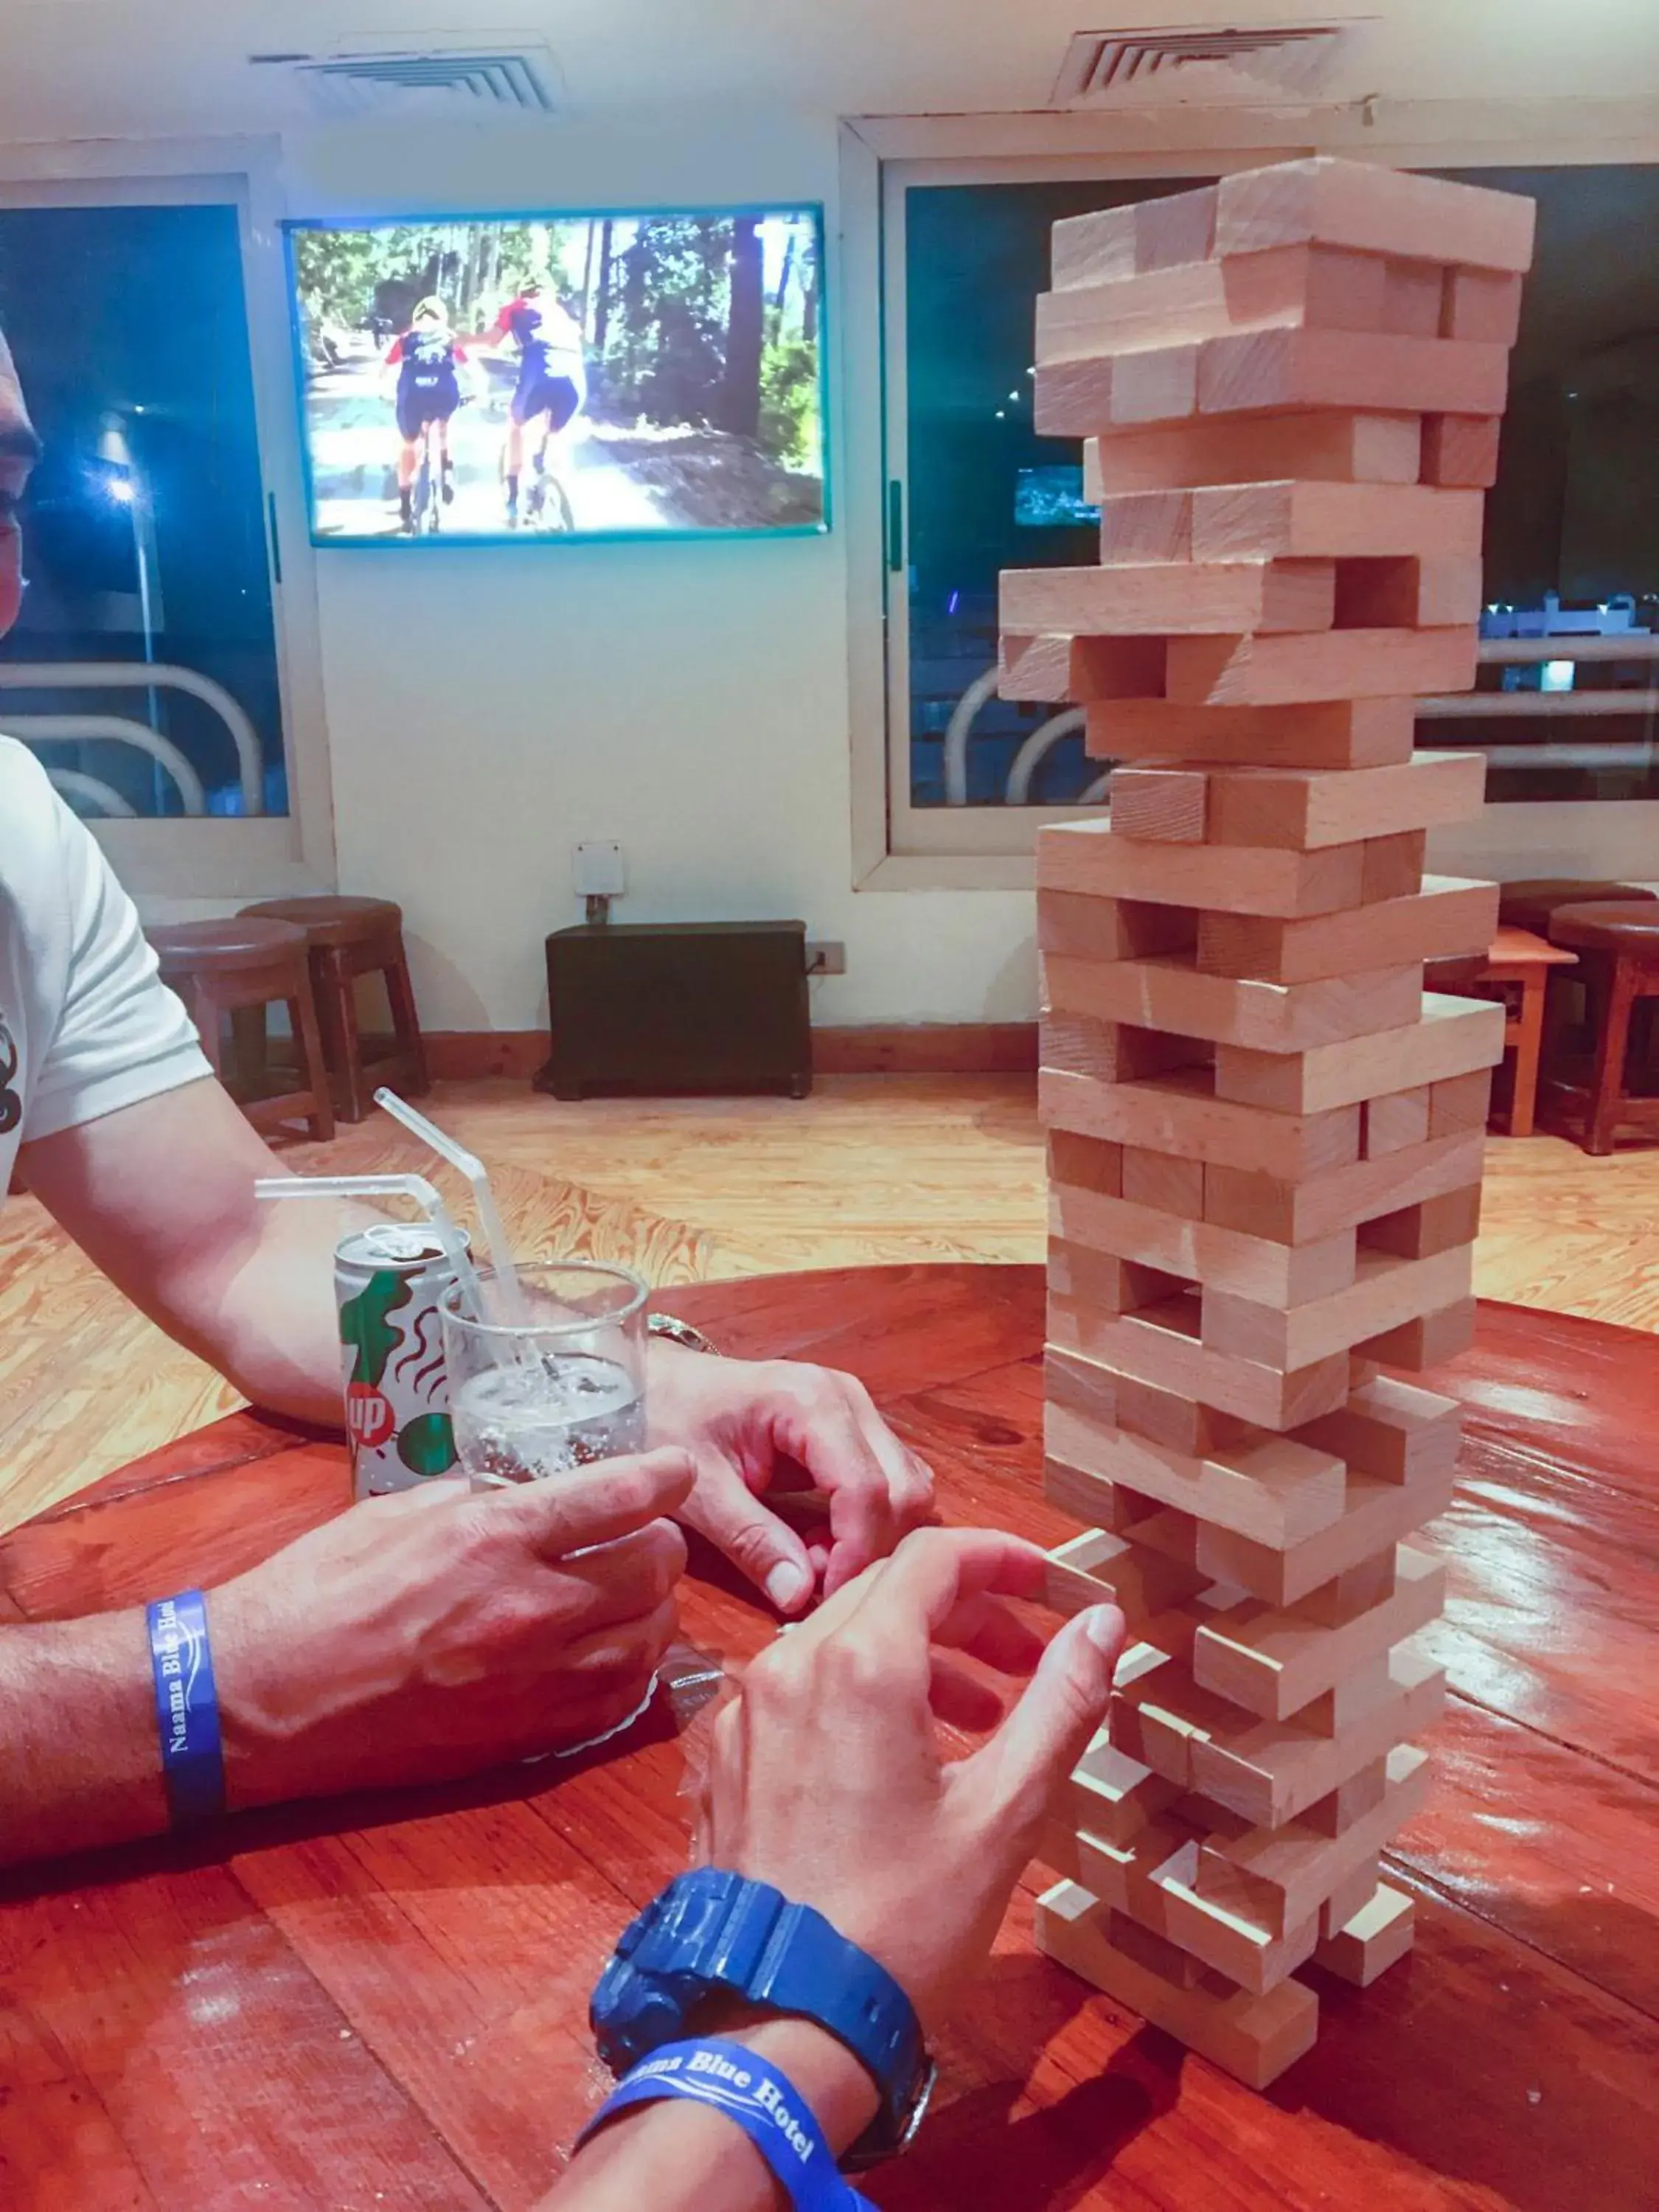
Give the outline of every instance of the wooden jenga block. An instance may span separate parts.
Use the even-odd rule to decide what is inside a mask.
[[[1289,1371],[1212,1352],[1200,1340],[1195,1301],[1182,1297],[1105,1320],[1095,1334],[1097,1358],[1126,1373],[1172,1392],[1188,1395],[1263,1428],[1279,1431],[1294,1428],[1345,1401],[1350,1388],[1346,1355],[1336,1355]]]
[[[1385,1332],[1417,1323],[1425,1311],[1437,1314],[1468,1293],[1472,1275],[1472,1251],[1468,1246],[1422,1261],[1405,1261],[1370,1251],[1359,1254],[1355,1280],[1348,1288],[1317,1301],[1286,1310],[1239,1297],[1237,1294],[1206,1286],[1201,1295],[1203,1341],[1207,1348],[1228,1356],[1291,1368],[1308,1366],[1334,1353],[1375,1342]]]
[[[1412,483],[1418,481],[1422,464],[1419,419],[1413,416],[1325,413],[1264,417],[1244,425],[1212,419],[1165,428],[1118,432],[1086,444],[1084,458],[1084,497],[1092,504],[1115,493],[1249,482],[1260,478]]]
[[[1452,332],[1443,328],[1445,270],[1433,260],[1390,258],[1383,263],[1382,312],[1379,327],[1392,334],[1412,337],[1476,336],[1474,332]]]
[[[1414,1319],[1370,1339],[1355,1348],[1362,1357],[1415,1371],[1434,1367],[1467,1350],[1474,1340],[1476,1323],[1476,1304],[1472,1296],[1448,1304],[1438,1311]],[[1438,1261],[1405,1264],[1437,1265]],[[1443,1259],[1456,1256],[1449,1254],[1439,1255]]]
[[[1131,1525],[1126,1532],[1137,1544],[1190,1565],[1208,1582],[1231,1583],[1279,1607],[1299,1603],[1328,1584],[1401,1541],[1443,1509],[1453,1493],[1451,1474],[1437,1474],[1402,1486],[1376,1481],[1349,1470],[1345,1511],[1330,1527],[1285,1549],[1265,1545],[1216,1524],[1195,1523],[1175,1512]]]
[[[1325,1901],[1319,1913],[1322,1941],[1328,1941],[1370,1904],[1380,1880],[1381,1856],[1368,1859]]]
[[[1351,1227],[1323,1239],[1297,1243],[1254,1237],[1070,1181],[1055,1181],[1049,1192],[1049,1226],[1052,1236],[1155,1267],[1193,1282],[1236,1291],[1239,1295],[1276,1305],[1297,1306],[1339,1291],[1354,1280],[1357,1270],[1357,1238]]]
[[[1058,221],[1052,228],[1051,282],[1057,289],[1113,281],[1150,270],[1209,259],[1213,248],[1217,188],[1210,185],[1185,193],[1163,196],[1149,202],[1095,211]]]
[[[1478,554],[1454,557],[1359,558],[1339,560],[1335,566],[1334,623],[1340,629],[1425,628],[1477,622],[1484,602],[1484,579]]]
[[[1369,1798],[1364,1809],[1338,1830],[1315,1824],[1328,1800],[1275,1831],[1241,1826],[1236,1833],[1212,1832],[1200,1841],[1193,1884],[1199,1893],[1275,1931],[1300,1924],[1375,1857],[1390,1837],[1420,1810],[1427,1796],[1431,1769],[1425,1753],[1406,1744],[1392,1750],[1343,1787],[1349,1790],[1363,1780]]]
[[[1484,792],[1486,762],[1483,753],[1423,751],[1396,766],[1338,772],[1244,768],[1209,769],[1206,836],[1216,844],[1255,848],[1284,848],[1300,850],[1345,846],[1466,819],[1479,811]]]
[[[1159,698],[1165,690],[1168,649],[1164,637],[1081,638],[1061,633],[1022,635],[1005,630],[1000,635],[998,692],[1004,699],[1039,701],[1071,700],[1084,703],[1097,700]]]
[[[1109,429],[1116,418],[1113,403],[1119,363],[1110,357],[1038,364],[1032,384],[1033,428],[1039,435],[1076,437],[1096,435]],[[1190,374],[1195,391],[1197,356],[1194,348]],[[1181,415],[1194,411],[1188,407],[1175,410]]]
[[[1296,1608],[1275,1609],[1249,1601],[1196,1631],[1191,1662],[1195,1681],[1263,1718],[1288,1719],[1436,1618],[1444,1601],[1444,1569],[1430,1557],[1401,1546],[1396,1564],[1396,1585],[1392,1595],[1339,1627],[1324,1626]]]
[[[1503,1052],[1503,1010],[1491,1004],[1430,994],[1423,999],[1421,1016],[1413,1024],[1295,1054],[1255,1052],[1225,1044],[1218,1046],[1214,1062],[1217,1095],[1287,1113],[1304,1112],[1369,1099],[1388,1091],[1419,1088],[1492,1063]]]
[[[1196,1787],[1193,1777],[1195,1750],[1215,1733],[1229,1740],[1241,1726],[1242,1717],[1227,1702],[1197,1686],[1183,1662],[1160,1650],[1157,1663],[1127,1681],[1121,1678],[1115,1687],[1107,1720],[1113,1741],[1119,1748],[1189,1790]],[[1174,1848],[1185,1836],[1172,1835],[1168,1848]]]
[[[1531,266],[1535,223],[1534,203],[1513,194],[1332,157],[1316,156],[1227,176],[1218,185],[1213,250],[1219,255],[1255,252],[1303,243],[1323,244],[1405,258],[1519,273]]]
[[[1111,397],[1113,425],[1132,425],[1189,418],[1198,412],[1199,384],[1203,343],[1193,342],[1121,354],[1114,361]]]
[[[1454,267],[1445,270],[1439,336],[1513,347],[1518,334],[1523,288],[1521,275]]]
[[[1414,704],[1409,698],[1387,697],[1308,703],[1279,708],[1192,707],[1148,697],[1121,699],[1088,709],[1086,746],[1093,757],[1123,760],[1159,757],[1219,764],[1348,770],[1401,764],[1412,758],[1414,738]]]
[[[1419,895],[1423,888],[1426,853],[1426,832],[1413,830],[1365,840],[1363,848],[1361,903]]]
[[[1148,633],[1224,635],[1243,629],[1302,632],[1328,629],[1334,617],[1335,563],[1322,560],[1241,558],[1205,565],[1180,562],[1004,571],[1000,586],[1001,621],[1020,634],[1065,630],[1077,635],[1139,637]],[[1383,489],[1442,500],[1480,499],[1478,494],[1426,491],[1419,486]],[[1307,487],[1331,491],[1353,487]]]
[[[1381,1376],[1353,1391],[1346,1407],[1319,1419],[1301,1434],[1303,1441],[1340,1456],[1351,1468],[1371,1478],[1388,1482],[1411,1482],[1449,1473],[1455,1459],[1461,1432],[1461,1410],[1457,1402],[1388,1377]]]
[[[1209,1971],[1204,1961],[1171,1939],[1155,1933],[1123,1911],[1109,1908],[1108,1936],[1115,1948],[1127,1959],[1184,1991],[1198,1988]]]
[[[1291,1978],[1260,1997],[1218,1977],[1194,1990],[1164,1978],[1115,1948],[1109,1940],[1107,1913],[1088,1893],[1073,1882],[1060,1882],[1042,1895],[1036,1908],[1034,1938],[1043,1953],[1249,2086],[1263,2089],[1313,2045],[1317,2033],[1317,1998],[1312,1990]]]
[[[1142,273],[1209,258],[1215,251],[1217,188],[1208,185],[1183,193],[1162,195],[1136,204],[1133,211],[1136,273]]]
[[[1383,1804],[1400,1778],[1404,1765],[1409,1762],[1409,1776],[1421,1776],[1425,1783],[1430,1770],[1427,1754],[1413,1747],[1402,1747],[1367,1765],[1298,1817],[1302,1825],[1328,1838],[1343,1837]],[[1385,1826],[1377,1823],[1370,1832],[1383,1838],[1395,1833],[1408,1815],[1401,1812],[1397,1801],[1389,1809]]]
[[[1198,489],[1187,495],[1192,501],[1191,538],[1194,564],[1315,560],[1348,556],[1369,563],[1387,556],[1480,559],[1484,502],[1480,493],[1421,486],[1358,484],[1315,481],[1283,481]]]
[[[1193,1457],[1100,1419],[1052,1407],[1044,1440],[1048,1452],[1066,1467],[1231,1529],[1256,1542],[1285,1549],[1334,1524],[1346,1509],[1346,1471],[1336,1457],[1277,1435],[1251,1437],[1237,1443],[1218,1445],[1202,1457]],[[1115,1532],[1132,1537],[1132,1528]]]
[[[1252,1919],[1200,1895],[1192,1886],[1200,1846],[1195,1838],[1181,1846],[1149,1878],[1158,1901],[1154,1908],[1160,1932],[1215,1972],[1259,1996],[1281,1984],[1291,1972],[1312,1955],[1319,1941],[1321,1923],[1317,1913],[1278,1934],[1262,1928]]]
[[[1380,1883],[1369,1903],[1319,1947],[1315,1954],[1317,1963],[1342,1979],[1364,1989],[1411,1948],[1414,1932],[1414,1902],[1411,1896]]]
[[[1291,920],[1215,912],[1200,913],[1196,961],[1205,973],[1292,984],[1332,979],[1369,966],[1393,967],[1486,948],[1497,924],[1498,885],[1431,876],[1419,896],[1326,915]]]
[[[1365,1222],[1359,1228],[1360,1239],[1369,1248],[1407,1258],[1421,1258],[1474,1241],[1479,1231],[1481,1193],[1479,1182]]]
[[[1429,1110],[1429,1135],[1441,1137],[1486,1127],[1490,1109],[1491,1068],[1480,1067],[1462,1074],[1437,1080],[1431,1087]]]
[[[1376,970],[1306,984],[1285,985],[1257,979],[1224,977],[1201,972],[1192,957],[1170,956],[1107,963],[1052,957],[1043,963],[1048,1003],[1055,1009],[1279,1054],[1293,1054],[1364,1036],[1379,1026],[1394,1029],[1416,1022],[1421,1008],[1422,968],[1418,964]]]
[[[1474,678],[1477,642],[1471,629],[1462,626],[1440,629],[1322,630],[1310,633],[1169,638],[1161,695],[1176,702],[1202,706],[1282,705],[1354,697],[1437,695],[1470,689]]]
[[[1206,1067],[1187,1067],[1142,1081],[1111,1084],[1045,1067],[1039,1073],[1038,1115],[1045,1125],[1215,1164],[1254,1166],[1257,1171],[1291,1180],[1356,1162],[1359,1156],[1360,1109],[1351,1105],[1309,1117],[1280,1114],[1214,1097],[1212,1071]]]
[[[1121,1195],[1122,1185],[1122,1147],[1103,1140],[1076,1136],[1068,1132],[1052,1132],[1048,1134],[1046,1153],[1048,1180],[1051,1185],[1065,1185],[1085,1192],[1115,1197]],[[1066,1231],[1057,1227],[1053,1232],[1064,1237]]]
[[[1119,1378],[1116,1418],[1120,1427],[1133,1435],[1192,1458],[1203,1458],[1241,1444],[1260,1443],[1257,1431],[1235,1417],[1125,1376]]]
[[[1179,1795],[1176,1786],[1113,1747],[1107,1732],[1101,1730],[1066,1781],[1052,1811],[1073,1832],[1080,1828],[1112,1844],[1125,1844],[1166,1811]]]
[[[1206,1577],[1164,1557],[1099,1529],[1089,1530],[1048,1553],[1044,1599],[1051,1609],[1069,1616],[1099,1603],[1115,1603],[1132,1626],[1186,1601],[1206,1587]]]
[[[1127,496],[1108,496],[1100,501],[1100,559],[1102,565],[1185,564],[1192,561],[1192,516],[1190,498],[1181,489],[1162,489]]]
[[[1184,406],[1170,367],[1161,396],[1170,417],[1198,412],[1205,416],[1321,407],[1366,410],[1389,408],[1414,414],[1501,415],[1507,394],[1508,348],[1458,341],[1321,330],[1272,329],[1210,338],[1196,352],[1196,407]],[[1147,353],[1134,357],[1147,367],[1169,356]],[[1112,420],[1121,421],[1114,382]],[[1091,420],[1082,434],[1102,427]],[[1139,419],[1159,419],[1147,411]]]
[[[1270,848],[1162,843],[1124,834],[1113,821],[1048,824],[1038,834],[1038,884],[1088,883],[1095,891],[1138,905],[1157,905],[1195,910],[1200,905],[1223,911],[1286,918],[1320,915],[1359,905],[1364,855],[1359,845],[1337,846],[1315,854]],[[1141,945],[1118,957],[1131,957],[1178,949],[1196,940],[1196,921],[1168,927],[1163,945],[1154,941],[1157,933],[1133,920],[1123,927],[1139,934]]]
[[[1408,1204],[1463,1188],[1480,1171],[1485,1146],[1480,1132],[1440,1139],[1375,1161],[1361,1161],[1293,1182],[1229,1166],[1212,1167],[1206,1177],[1206,1219],[1251,1236],[1290,1243],[1319,1241],[1369,1219],[1380,1208],[1402,1199]]]
[[[1178,904],[1124,898],[1103,888],[1126,877],[1111,844],[1109,823],[1079,823],[1047,826],[1038,833],[1038,947],[1043,952],[1094,961],[1141,958],[1182,952],[1196,943],[1195,912],[1182,912]]]
[[[1252,1820],[1271,1827],[1283,1825],[1398,1742],[1420,1732],[1437,1718],[1444,1696],[1444,1672],[1407,1644],[1391,1654],[1373,1702],[1336,1735],[1321,1735],[1297,1719],[1281,1722],[1257,1721],[1225,1733],[1213,1727],[1194,1735],[1191,1751],[1192,1787]]]
[[[1196,1223],[1202,1221],[1204,1167],[1202,1160],[1152,1151],[1136,1146],[1125,1146],[1122,1198],[1126,1202]]]
[[[1113,772],[1108,793],[1112,828],[1119,836],[1163,842],[1200,843],[1206,836],[1206,774],[1196,769],[1123,765]]]
[[[1429,1138],[1430,1086],[1423,1085],[1393,1092],[1368,1101],[1364,1109],[1363,1155],[1373,1159],[1425,1142]]]
[[[1426,484],[1453,488],[1490,488],[1496,481],[1499,459],[1501,417],[1497,412],[1457,413],[1425,414],[1422,432],[1422,481]]]
[[[1044,1011],[1039,1019],[1039,1064],[1042,1067],[1074,1074],[1098,1082],[1112,1083],[1147,1072],[1158,1072],[1182,1062],[1179,1052],[1142,1050],[1123,1040],[1151,1037],[1156,1033],[1126,1030],[1121,1024],[1097,1022],[1087,1018]]]

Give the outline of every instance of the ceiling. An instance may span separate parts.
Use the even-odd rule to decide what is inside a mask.
[[[284,74],[248,66],[250,52],[416,42],[422,31],[544,42],[556,62],[561,101],[572,112],[779,110],[846,115],[1043,108],[1074,30],[1194,23],[1248,25],[1328,20],[1303,0],[1240,0],[1225,13],[1159,0],[0,0],[0,137],[38,140],[100,134],[216,133],[278,128],[306,118]],[[1344,12],[1376,18],[1362,63],[1364,81],[1339,85],[1340,94],[1396,100],[1630,97],[1659,85],[1659,6],[1655,0],[1579,0],[1570,9],[1526,0],[1364,0]]]

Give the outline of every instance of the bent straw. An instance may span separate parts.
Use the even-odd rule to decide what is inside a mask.
[[[316,1199],[408,1196],[422,1207],[458,1278],[463,1302],[472,1318],[483,1319],[480,1284],[464,1241],[435,1188],[422,1176],[407,1173],[310,1177],[293,1176],[256,1179],[254,1194],[260,1200]]]
[[[531,1316],[520,1285],[505,1230],[493,1198],[487,1171],[481,1161],[388,1088],[382,1086],[373,1094],[375,1102],[459,1172],[471,1186],[508,1326],[528,1327]]]

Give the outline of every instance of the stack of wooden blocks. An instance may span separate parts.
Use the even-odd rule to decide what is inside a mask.
[[[1442,1607],[1443,1569],[1407,1539],[1449,1501],[1459,1427],[1454,1404],[1378,1370],[1427,1367],[1467,1344],[1490,1069],[1503,1050],[1501,1009],[1423,994],[1425,961],[1485,950],[1497,921],[1494,886],[1424,875],[1425,832],[1479,808],[1482,758],[1413,751],[1413,698],[1474,682],[1482,526],[1534,220],[1529,201],[1323,158],[1226,177],[1215,187],[1060,222],[1037,325],[1037,428],[1085,438],[1085,477],[1102,516],[1102,565],[1004,576],[1002,691],[1086,707],[1091,753],[1113,762],[1109,820],[1057,824],[1040,835],[1039,913],[1044,984],[1041,1092],[1051,1177],[1046,1489],[1090,1527],[1051,1556],[1051,1595],[1066,1610],[1113,1598],[1132,1626],[1108,1723],[1053,1812],[1042,1861],[1065,1876],[1038,1906],[1042,1948],[1238,2076],[1261,2087],[1315,2039],[1318,1998],[1293,1972],[1310,1959],[1362,1985],[1410,1947],[1413,1900],[1379,1878],[1379,1853],[1425,1798],[1426,1757],[1412,1744],[1440,1710],[1443,1674],[1410,1640]]]

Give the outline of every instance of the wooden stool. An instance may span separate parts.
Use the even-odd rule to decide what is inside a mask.
[[[300,927],[308,941],[312,974],[327,1068],[333,1079],[336,1110],[346,1121],[362,1121],[371,1109],[373,1090],[384,1081],[410,1095],[420,1096],[430,1088],[423,1046],[404,946],[401,908],[391,901],[347,896],[319,896],[266,900],[243,909],[244,918],[271,919]],[[394,1039],[391,1050],[366,1056],[357,1018],[354,983],[359,975],[379,973],[384,978]]]
[[[1575,965],[1577,956],[1524,929],[1500,925],[1486,957],[1428,963],[1425,978],[1429,988],[1500,1000],[1506,1007],[1504,1048],[1515,1054],[1509,1133],[1516,1139],[1534,1134],[1543,1037],[1547,985],[1552,968]]]
[[[1601,1006],[1581,1142],[1587,1154],[1602,1157],[1613,1152],[1616,1130],[1627,1124],[1643,1133],[1659,1134],[1659,1098],[1632,1096],[1626,1087],[1626,1061],[1632,1014],[1639,1002],[1659,996],[1659,902],[1650,897],[1626,901],[1591,902],[1557,908],[1551,922],[1552,941],[1574,951],[1601,982]]]
[[[1595,901],[1645,901],[1658,898],[1659,895],[1641,886],[1574,879],[1532,879],[1500,885],[1499,921],[1547,938],[1551,917],[1559,907]]]
[[[305,932],[290,923],[235,917],[163,926],[149,932],[163,981],[179,994],[195,1024],[204,1052],[216,1074],[224,1075],[221,1019],[282,1002],[288,1006],[298,1060],[299,1089],[279,1094],[238,1100],[250,1124],[264,1133],[296,1121],[305,1122],[313,1138],[324,1142],[334,1135],[334,1116],[320,1042]]]

